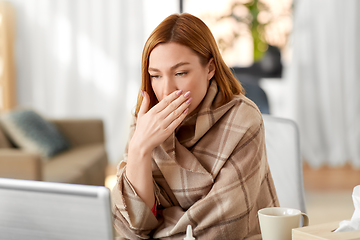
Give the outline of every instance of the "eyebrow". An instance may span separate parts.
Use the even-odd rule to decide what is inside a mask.
[[[173,70],[181,66],[191,64],[188,62],[180,62],[176,64],[169,69]],[[153,71],[160,72],[160,70],[155,68],[148,68],[148,71]]]

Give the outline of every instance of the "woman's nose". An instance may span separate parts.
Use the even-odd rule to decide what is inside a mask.
[[[170,78],[167,77],[164,82],[163,91],[164,96],[168,96],[168,95],[177,90],[176,85],[175,87],[174,81]]]

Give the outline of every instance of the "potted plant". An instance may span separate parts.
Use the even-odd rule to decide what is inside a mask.
[[[280,21],[284,21],[291,22],[290,17],[291,5],[285,12],[279,13],[274,13],[268,2],[261,0],[243,0],[241,1],[234,1],[230,6],[230,11],[216,19],[217,23],[226,20],[231,20],[235,25],[230,36],[220,37],[218,39],[219,46],[222,51],[231,50],[234,44],[239,38],[251,35],[254,49],[253,52],[254,58],[254,62],[261,61],[270,44],[280,49],[285,47],[290,30],[278,27]],[[278,39],[280,38],[283,40],[277,42],[271,39],[271,35],[277,34]],[[272,32],[269,34],[269,27],[271,27]],[[291,0],[287,2],[291,4]]]

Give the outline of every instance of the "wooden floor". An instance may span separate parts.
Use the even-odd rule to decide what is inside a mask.
[[[304,186],[306,190],[313,191],[323,191],[352,190],[355,186],[360,185],[360,169],[354,169],[351,165],[346,165],[342,167],[329,167],[325,166],[317,169],[311,168],[308,164],[304,163],[303,170]]]
[[[311,225],[335,221],[339,221],[351,218],[354,211],[352,196],[353,187],[360,185],[360,169],[355,169],[349,165],[346,165],[342,167],[323,167],[316,169],[312,168],[307,164],[305,162],[303,169],[304,186],[305,190],[307,212],[309,216]]]
[[[303,174],[305,193],[307,213],[310,219],[310,225],[343,220],[350,219],[354,211],[354,208],[352,198],[352,192],[354,187],[360,184],[360,169],[355,169],[349,165],[335,168],[329,167],[323,167],[315,169],[310,167],[306,162],[303,167]],[[110,189],[114,185],[116,170],[116,166],[109,166],[108,171],[107,185]]]

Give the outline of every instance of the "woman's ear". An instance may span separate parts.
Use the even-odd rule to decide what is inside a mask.
[[[208,75],[207,79],[208,81],[212,79],[215,74],[215,65],[214,60],[215,59],[211,58],[208,63],[207,66],[208,71]]]

